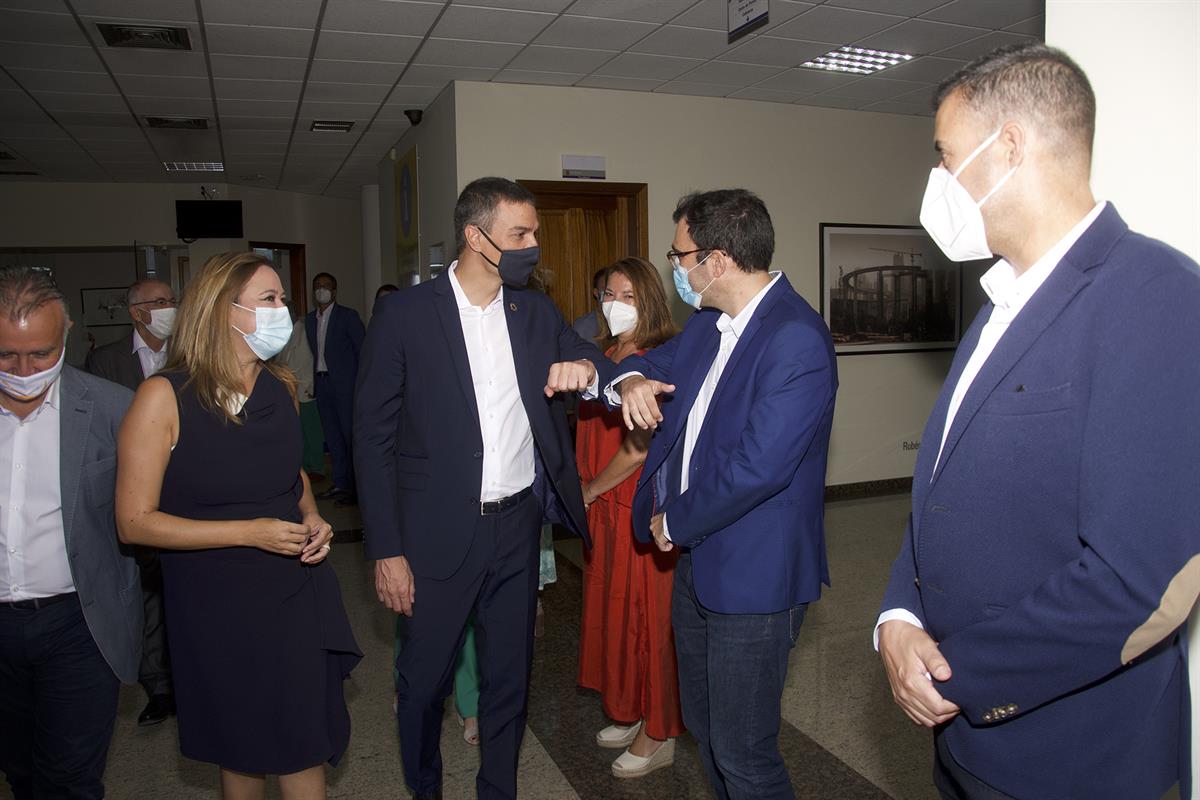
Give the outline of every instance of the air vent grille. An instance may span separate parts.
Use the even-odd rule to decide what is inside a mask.
[[[315,132],[332,132],[345,133],[350,131],[353,127],[355,123],[351,121],[325,120],[314,120],[311,124],[310,131]]]
[[[37,176],[41,174],[34,170],[0,170],[0,176]]]
[[[0,151],[0,161],[9,161],[16,160],[16,157],[12,154],[8,152],[4,151]]]
[[[190,38],[186,28],[162,26],[97,23],[97,27],[109,47],[162,49],[171,50],[191,50]]]
[[[208,122],[206,118],[171,117],[154,116],[146,116],[145,120],[149,128],[181,130],[208,130]]]

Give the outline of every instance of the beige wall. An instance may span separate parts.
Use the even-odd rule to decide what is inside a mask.
[[[26,183],[0,183],[0,247],[86,247],[131,246],[135,243],[176,244],[174,200],[198,198],[198,184]],[[242,199],[245,240],[199,240],[189,248],[193,269],[214,253],[244,248],[249,239],[305,244],[308,275],[328,270],[339,278],[339,301],[362,311],[361,220],[359,201],[222,184],[217,184],[222,199]]]
[[[678,198],[689,191],[734,186],[749,188],[762,196],[772,215],[777,237],[776,264],[815,308],[819,306],[819,223],[916,224],[922,193],[932,160],[931,119],[735,100],[591,89],[458,82],[456,88],[458,188],[480,175],[497,174],[516,179],[561,180],[561,155],[606,155],[609,180],[648,183],[650,256],[671,286],[664,257],[674,229],[669,218]],[[949,365],[951,353],[856,355],[839,359],[840,387],[827,483],[839,484],[912,475],[916,455],[902,444],[917,441]]]

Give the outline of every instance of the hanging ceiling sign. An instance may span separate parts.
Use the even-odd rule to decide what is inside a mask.
[[[727,0],[728,8],[728,43],[731,43],[768,22],[768,0]]]

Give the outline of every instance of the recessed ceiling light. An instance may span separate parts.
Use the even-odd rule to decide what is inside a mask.
[[[332,132],[345,133],[350,131],[354,125],[354,121],[322,120],[314,120],[311,124],[310,131],[315,132]]]
[[[223,172],[225,168],[223,162],[163,162],[164,169],[169,172]]]
[[[911,54],[876,50],[851,46],[843,46],[806,62],[800,65],[805,68],[827,71],[866,75],[909,61],[917,56]]]
[[[179,27],[149,25],[97,23],[97,27],[109,47],[162,49],[173,50],[192,50],[187,28]]]

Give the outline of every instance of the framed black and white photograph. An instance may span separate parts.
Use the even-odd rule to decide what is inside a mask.
[[[99,327],[117,325],[129,325],[131,321],[126,304],[127,287],[114,287],[112,288],[89,288],[81,289],[81,300],[83,311],[83,324],[88,327]]]
[[[865,225],[824,223],[820,224],[821,312],[830,329],[838,355],[955,349],[959,340],[961,325],[960,265],[948,260],[926,232],[918,226]]]

